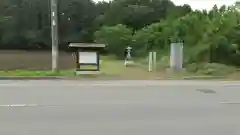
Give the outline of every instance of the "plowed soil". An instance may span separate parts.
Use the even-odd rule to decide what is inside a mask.
[[[51,51],[0,51],[0,70],[4,71],[15,70],[21,70],[38,71],[42,71],[51,70],[52,61],[51,58]],[[73,53],[60,52],[59,55],[59,66],[61,70],[66,70],[75,69],[75,62]]]

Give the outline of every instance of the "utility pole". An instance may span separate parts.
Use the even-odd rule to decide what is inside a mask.
[[[58,70],[58,63],[59,59],[58,56],[59,58],[58,54],[59,56],[58,49],[58,0],[51,0],[51,30],[52,46],[52,71],[54,72],[58,72],[59,68]]]

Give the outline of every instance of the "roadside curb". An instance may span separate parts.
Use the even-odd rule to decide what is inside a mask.
[[[92,76],[84,77],[72,77],[56,76],[0,76],[0,80],[82,80],[80,81],[85,80],[89,80],[87,81],[92,80],[119,80],[119,78],[100,78]]]
[[[26,77],[28,76],[2,76],[1,78],[0,76],[0,80],[51,80],[62,79],[66,79],[64,77],[60,77],[48,76],[47,77],[45,76],[41,77],[37,76]]]
[[[185,76],[187,77],[183,77],[182,79],[187,80],[193,80],[206,79],[215,79],[213,80],[218,79],[227,79],[225,77],[221,76]]]
[[[225,80],[229,79],[223,76],[183,76],[181,77],[171,77],[162,78],[160,77],[155,79],[158,80]]]
[[[151,79],[126,79],[119,77],[105,77],[101,78],[95,77],[70,77],[52,76],[0,76],[0,80],[227,80],[229,79],[222,76],[195,76],[177,77],[168,77],[164,78],[158,77]]]

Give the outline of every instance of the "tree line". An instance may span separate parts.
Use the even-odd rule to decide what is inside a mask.
[[[119,58],[123,58],[123,49],[130,44],[134,48],[134,56],[145,56],[149,50],[154,50],[163,56],[169,54],[169,44],[172,42],[184,42],[185,61],[189,62],[204,61],[211,62],[215,62],[227,64],[240,65],[240,14],[234,6],[228,7],[224,6],[220,7],[215,6],[209,11],[193,11],[189,5],[178,6],[169,0],[113,0],[109,2],[94,2],[91,0],[58,0],[59,13],[58,11],[60,49],[67,50],[69,42],[95,42],[107,44],[107,51],[115,55]],[[0,49],[51,49],[51,41],[50,0],[0,0]]]
[[[166,18],[171,10],[181,10],[181,14],[185,14],[191,10],[189,6],[178,7],[168,0],[116,0],[109,2],[95,2],[91,0],[58,0],[59,35],[60,45],[61,49],[66,49],[69,42],[94,42],[95,40],[94,33],[103,26],[113,26],[119,24],[123,24],[135,31],[160,20]],[[51,25],[50,0],[0,0],[0,49],[47,49],[51,47]]]

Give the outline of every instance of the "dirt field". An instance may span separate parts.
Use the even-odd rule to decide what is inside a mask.
[[[6,70],[4,71],[11,70],[23,70],[40,71],[51,70],[51,51],[44,51],[46,52],[40,51],[0,51],[0,70]],[[61,70],[64,70],[75,69],[75,63],[73,55],[73,53],[60,52],[59,66]]]

